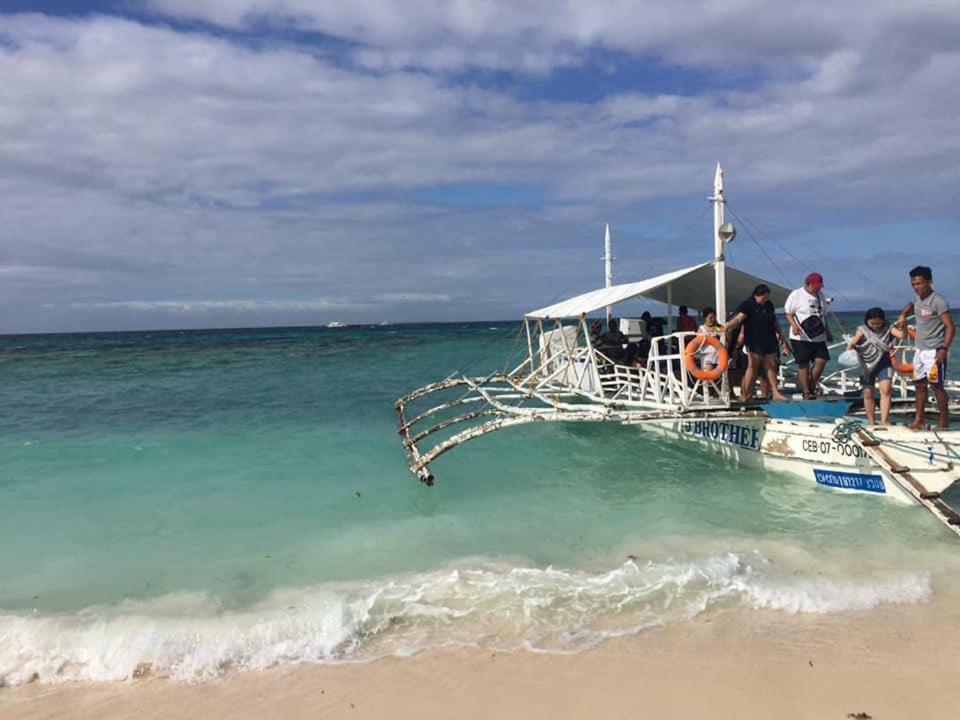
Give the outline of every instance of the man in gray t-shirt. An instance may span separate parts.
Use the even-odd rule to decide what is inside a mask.
[[[911,284],[916,294],[913,300],[907,303],[901,312],[897,322],[898,328],[905,328],[907,315],[913,310],[916,320],[916,352],[914,358],[914,369],[916,416],[909,428],[920,429],[925,426],[925,409],[928,385],[932,386],[938,407],[939,415],[938,428],[944,429],[949,426],[948,399],[943,386],[946,374],[946,363],[949,349],[955,334],[955,327],[947,302],[943,296],[932,289],[932,270],[925,266],[917,266],[910,271]]]
[[[949,305],[943,296],[931,289],[930,294],[925,298],[918,295],[913,299],[913,309],[916,316],[916,332],[915,345],[918,350],[938,350],[945,347],[946,324],[941,316],[949,312]]]

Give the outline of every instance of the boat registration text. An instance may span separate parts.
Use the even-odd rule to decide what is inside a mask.
[[[713,421],[685,421],[682,425],[682,432],[707,439],[756,450],[759,446],[759,429],[739,425],[732,423]]]
[[[814,468],[814,476],[818,484],[837,488],[858,490],[869,492],[882,493],[886,492],[883,479],[880,475],[854,473]]]

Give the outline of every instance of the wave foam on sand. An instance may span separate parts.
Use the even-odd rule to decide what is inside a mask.
[[[574,653],[594,646],[608,638],[695,617],[709,609],[750,608],[796,613],[835,613],[870,609],[882,605],[924,602],[933,593],[930,573],[895,572],[865,577],[829,577],[779,570],[762,555],[727,552],[694,559],[642,563],[632,559],[605,573],[551,568],[516,568],[507,563],[473,560],[440,570],[359,583],[343,583],[276,591],[248,608],[230,608],[215,596],[204,593],[178,593],[153,599],[87,608],[75,614],[0,613],[0,686],[44,682],[124,680],[150,674],[181,680],[199,680],[219,676],[232,669],[256,669],[301,662],[362,662],[389,655],[407,655],[432,647],[459,645]]]

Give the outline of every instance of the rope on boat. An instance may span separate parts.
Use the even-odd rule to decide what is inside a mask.
[[[933,430],[933,434],[937,439],[944,447],[947,452],[947,457],[951,457],[956,460],[960,461],[960,454],[953,450],[951,445],[947,441],[942,438],[937,430]]]
[[[859,446],[878,467],[887,480],[909,496],[938,519],[946,527],[956,535],[960,535],[960,515],[942,498],[939,488],[930,489],[911,473],[911,469],[887,453],[881,445],[884,441],[878,438],[863,426],[850,421],[838,424],[835,436],[840,441],[850,441]]]
[[[863,426],[855,420],[849,420],[838,423],[833,432],[833,437],[839,444],[847,444],[853,439],[853,435],[856,430]],[[864,427],[864,432],[870,435],[871,439],[877,439],[870,433]]]
[[[839,444],[846,444],[852,441],[856,443],[856,434],[861,433],[867,436],[871,442],[877,446],[883,445],[917,454],[924,454],[930,459],[942,459],[946,461],[955,460],[960,462],[960,454],[953,450],[947,442],[934,430],[934,434],[947,452],[937,452],[930,446],[925,453],[921,453],[916,444],[912,444],[887,438],[883,438],[872,432],[865,426],[856,420],[849,420],[838,423],[833,432],[833,437]]]
[[[434,383],[419,389],[432,388],[455,380],[454,384],[459,384],[460,378],[465,377],[467,370],[478,362],[479,357],[475,357],[466,363],[450,372],[444,379],[436,383]],[[521,323],[514,337],[514,344],[505,362],[503,371],[494,371],[481,381],[484,385],[489,381],[505,374],[506,368],[517,354],[517,349],[519,345],[523,330],[523,323]],[[397,404],[404,404],[419,395],[412,393],[411,394],[397,401]],[[458,400],[463,400],[472,391],[468,389]]]
[[[754,243],[789,286],[792,283],[785,273],[762,246],[741,218],[737,214],[728,202],[726,206],[728,211],[730,212]]]
[[[658,239],[668,244],[675,242],[681,244],[689,240],[688,232],[697,225],[712,208],[712,202],[708,202],[698,210],[689,214],[687,222],[682,218],[678,218],[672,225],[667,227],[658,235]],[[618,258],[617,273],[621,276],[629,276],[640,270],[647,275],[651,274],[666,266],[665,261],[651,261],[649,256],[624,260]],[[641,236],[639,240],[643,241],[645,238]],[[641,241],[639,247],[645,246]]]
[[[774,262],[772,258],[761,245],[754,236],[744,220],[742,220],[727,202],[727,209],[734,217],[747,234],[774,267],[786,281],[789,287],[791,283],[781,268]],[[782,251],[800,265],[808,270],[812,269],[808,264],[798,258],[790,252],[774,237],[773,240]],[[841,330],[842,334],[847,334],[847,330],[837,314],[832,308],[832,302],[827,309],[834,321]],[[850,299],[837,290],[832,291],[845,300],[848,304],[853,305]],[[748,218],[749,223],[759,227],[759,226]]]

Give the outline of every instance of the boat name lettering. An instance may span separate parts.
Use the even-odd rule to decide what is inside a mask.
[[[682,431],[692,435],[753,449],[757,449],[759,445],[759,430],[730,423],[713,421],[685,421],[682,426]]]
[[[814,475],[817,483],[823,485],[832,487],[878,493],[886,493],[882,476],[873,474],[868,475],[856,473],[852,473],[819,469],[814,468]]]
[[[865,457],[866,453],[863,448],[854,443],[842,443],[832,442],[828,440],[805,439],[801,442],[803,451],[812,453],[827,454],[833,453],[847,457]]]

